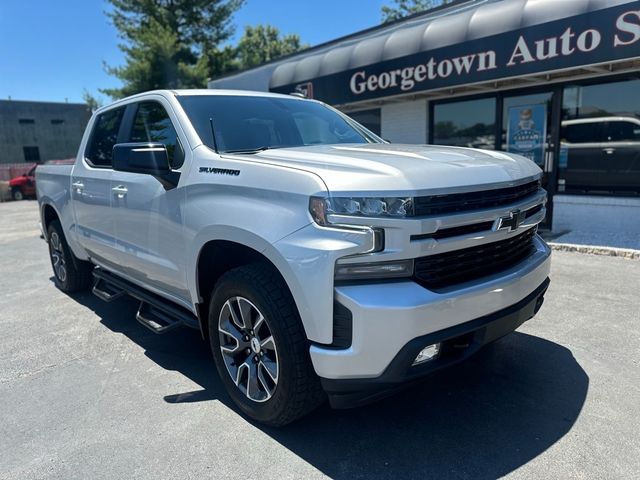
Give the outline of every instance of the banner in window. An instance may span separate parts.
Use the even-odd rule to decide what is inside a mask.
[[[507,144],[507,151],[521,155],[526,157],[533,161],[541,167],[544,163],[545,144],[546,132],[546,115],[547,105],[543,104],[524,105],[508,108],[508,115]]]

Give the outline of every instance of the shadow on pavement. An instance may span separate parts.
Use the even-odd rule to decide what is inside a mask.
[[[496,478],[513,471],[542,453],[569,432],[584,405],[589,383],[588,377],[568,349],[538,337],[516,332],[480,352],[465,363],[431,375],[424,383],[375,404],[355,410],[335,411],[325,406],[292,425],[279,429],[255,426],[331,478]],[[149,331],[135,321],[136,301],[124,299],[108,304],[88,293],[73,296],[79,302],[96,312],[105,326],[126,336],[146,350],[147,356],[164,369],[178,371],[203,387],[201,391],[179,392],[164,398],[169,403],[196,402],[217,399],[235,410],[217,376],[208,347],[201,339],[199,332],[185,328],[160,336]]]

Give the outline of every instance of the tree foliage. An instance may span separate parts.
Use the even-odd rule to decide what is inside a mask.
[[[237,57],[240,68],[250,68],[288,54],[294,53],[309,46],[301,44],[300,37],[294,34],[281,35],[279,30],[275,27],[270,25],[257,25],[253,27],[249,26],[245,27],[244,33],[237,46]]]
[[[82,98],[84,102],[87,106],[90,112],[95,112],[98,108],[102,107],[103,103],[101,99],[97,97],[90,93],[87,89],[83,89]]]
[[[231,22],[233,14],[244,4],[245,0],[108,0],[114,8],[108,14],[123,41],[118,47],[125,53],[125,64],[121,66],[105,66],[107,72],[119,78],[123,87],[99,90],[115,99],[145,91],[163,88],[190,88],[205,87],[208,78],[214,77],[240,69],[249,68],[304,48],[297,34],[282,35],[278,29],[269,25],[247,26],[237,46],[225,45],[235,30]]]
[[[385,23],[403,18],[407,16],[445,4],[451,3],[454,0],[393,0],[393,6],[381,6],[382,19],[382,23]]]
[[[121,66],[106,66],[107,72],[118,77],[123,83],[123,87],[100,90],[115,99],[143,91],[161,88],[182,88],[205,87],[208,76],[224,71],[229,54],[218,47],[233,34],[232,16],[245,0],[109,0],[114,9],[107,13],[123,40],[119,47],[125,53],[125,64]]]

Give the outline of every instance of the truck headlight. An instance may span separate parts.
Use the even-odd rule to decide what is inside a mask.
[[[319,197],[311,197],[309,207],[310,212],[315,222],[321,225],[329,225],[328,215],[336,215],[355,216],[379,218],[402,218],[413,215],[413,198],[409,197],[331,197],[327,198]]]
[[[334,276],[336,281],[361,280],[366,280],[409,277],[413,275],[413,260],[401,260],[397,261],[376,262],[352,264],[342,264],[338,262],[335,267],[335,272]]]

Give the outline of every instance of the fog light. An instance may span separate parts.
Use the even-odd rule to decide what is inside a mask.
[[[440,350],[440,343],[438,343],[429,345],[420,351],[416,357],[412,365],[413,366],[429,361],[436,359],[438,357]]]

